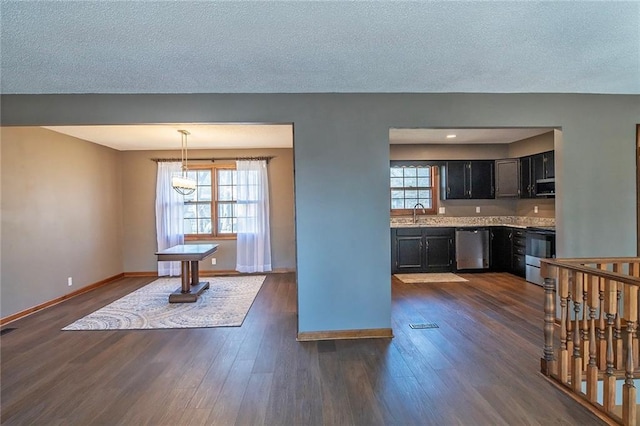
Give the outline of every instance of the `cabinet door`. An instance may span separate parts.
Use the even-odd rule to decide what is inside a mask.
[[[512,233],[510,228],[502,227],[491,228],[491,269],[500,272],[510,272],[512,268],[512,260],[513,256],[512,249]]]
[[[495,198],[513,198],[518,197],[520,185],[520,161],[516,158],[511,159],[495,160]]]
[[[397,236],[395,240],[395,268],[392,268],[397,272],[420,272],[422,268],[422,254],[423,248],[421,236]]]
[[[540,153],[532,156],[533,162],[532,171],[533,169],[532,178],[534,190],[534,196],[535,194],[535,182],[539,179],[545,179],[545,157],[544,153]]]
[[[449,161],[445,163],[445,177],[444,199],[464,199],[469,197],[467,185],[468,167],[469,163],[465,161]]]
[[[470,162],[470,183],[469,198],[476,199],[490,199],[494,198],[494,166],[495,162],[490,160],[485,161],[481,160],[482,161],[474,161]]]
[[[521,255],[514,255],[513,261],[512,272],[513,274],[523,278],[525,278],[526,274],[525,256]]]
[[[520,198],[531,198],[533,195],[532,166],[532,156],[527,156],[520,159]]]
[[[431,236],[428,235],[424,237],[425,239],[425,270],[428,272],[446,272],[451,271],[453,260],[453,237],[441,235]]]
[[[545,178],[554,178],[555,176],[554,151],[549,151],[545,153],[544,154],[544,170]]]

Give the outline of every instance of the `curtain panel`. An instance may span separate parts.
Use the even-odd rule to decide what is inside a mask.
[[[184,224],[183,209],[183,196],[173,189],[171,185],[171,177],[181,173],[181,162],[158,162],[156,193],[156,222],[157,244],[158,251],[180,244],[184,244],[184,235],[183,228]],[[162,261],[158,263],[158,276],[179,276],[181,273],[181,263]]]
[[[236,165],[237,169],[237,203],[236,207],[237,219],[237,249],[236,270],[245,273],[271,271],[271,257],[269,211],[269,191],[267,165],[266,160],[239,160]]]

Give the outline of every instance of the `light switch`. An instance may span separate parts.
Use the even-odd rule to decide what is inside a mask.
[[[480,213],[481,210],[479,206],[476,206],[476,210],[475,208],[476,213]]]

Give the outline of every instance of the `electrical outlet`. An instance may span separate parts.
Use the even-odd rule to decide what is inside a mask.
[[[539,211],[537,204],[535,207],[534,205],[534,213],[538,213]]]
[[[217,262],[216,258],[212,258],[211,260],[211,264],[214,265],[218,264],[217,263]]]
[[[445,207],[439,207],[438,210],[438,214],[445,214]]]
[[[476,213],[480,213],[481,211],[481,209],[478,205],[475,209]]]
[[[68,286],[72,286],[73,282],[72,277],[68,277]]]

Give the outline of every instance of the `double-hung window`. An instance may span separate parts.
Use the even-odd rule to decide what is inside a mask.
[[[408,214],[413,212],[414,206],[420,209],[424,208],[425,212],[435,214],[436,212],[437,189],[436,182],[436,168],[424,162],[392,162],[390,169],[390,194],[391,214],[398,215]]]
[[[193,240],[215,238],[235,238],[237,231],[237,178],[235,165],[210,165],[208,166],[193,166],[188,173],[190,178],[196,180],[197,184],[196,191],[192,194],[184,197],[184,232],[187,240]]]

